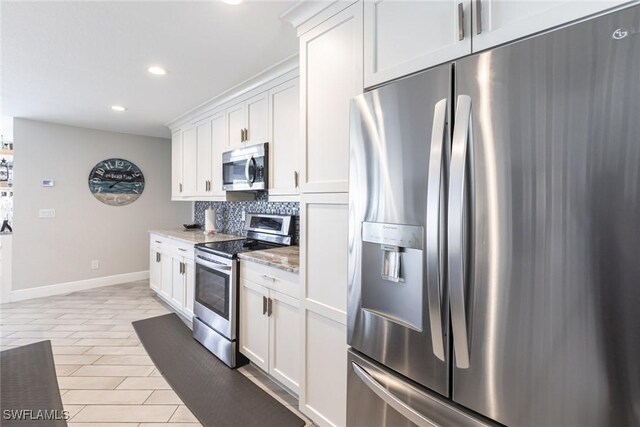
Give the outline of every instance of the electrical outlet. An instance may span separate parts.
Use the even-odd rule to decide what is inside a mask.
[[[96,270],[99,269],[99,260],[92,260],[91,263],[91,268],[92,270]]]
[[[42,208],[44,209],[39,209],[39,217],[42,218],[53,218],[56,216],[55,209],[49,208]]]

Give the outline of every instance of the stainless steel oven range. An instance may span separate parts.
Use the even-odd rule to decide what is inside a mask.
[[[193,337],[232,369],[246,363],[246,358],[239,353],[238,337],[239,307],[239,282],[238,253],[260,250],[293,244],[293,216],[258,214],[247,214],[244,227],[247,238],[231,241],[198,244],[195,251],[196,277],[193,328]]]

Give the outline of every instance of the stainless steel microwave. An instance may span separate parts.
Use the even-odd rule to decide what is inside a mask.
[[[268,189],[268,143],[264,143],[240,148],[230,151],[224,152],[222,158],[223,186],[223,190],[230,191],[255,191]]]

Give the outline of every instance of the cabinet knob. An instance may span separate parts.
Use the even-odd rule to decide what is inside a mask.
[[[267,310],[267,299],[264,295],[263,297],[263,308],[262,313],[263,315],[266,314]]]

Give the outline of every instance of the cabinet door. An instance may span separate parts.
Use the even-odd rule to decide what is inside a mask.
[[[364,0],[364,79],[367,88],[471,53],[471,0],[410,1],[406,0]]]
[[[165,253],[160,253],[161,261],[161,284],[160,293],[167,301],[171,300],[173,285],[172,286],[173,278],[173,264],[171,256]]]
[[[196,168],[196,195],[209,195],[209,186],[211,181],[212,171],[212,129],[211,118],[196,124],[196,156],[195,160]]]
[[[302,171],[301,189],[302,193],[319,192],[348,192],[349,136],[349,108],[351,98],[363,92],[362,2],[357,2],[305,33],[300,38],[302,106]]]
[[[303,369],[304,373],[300,393],[300,407],[303,413],[307,414],[317,425],[346,426],[347,356],[347,332],[346,325],[331,318],[310,310],[304,310],[303,315],[304,332],[303,333],[304,365]]]
[[[270,295],[272,307],[270,321],[269,340],[270,344],[269,361],[269,373],[293,392],[298,393],[300,373],[300,337],[299,300],[271,290]]]
[[[245,109],[245,104],[243,102],[230,107],[226,111],[227,139],[226,149],[237,148],[243,144],[242,137],[243,130],[246,126]]]
[[[171,165],[172,177],[171,189],[172,195],[172,199],[179,199],[182,195],[182,165],[183,161],[182,144],[182,131],[172,133],[172,161]]]
[[[150,248],[150,259],[149,266],[150,276],[149,280],[150,282],[150,286],[154,291],[159,292],[162,284],[161,281],[161,275],[162,271],[161,264],[160,255],[156,249]]]
[[[225,116],[224,112],[219,112],[212,117],[212,165],[211,186],[211,194],[216,195],[224,195],[225,193],[222,189],[222,154],[225,149]]]
[[[197,173],[196,175],[197,155],[197,139],[196,128],[192,127],[183,131],[183,169],[182,173],[183,179],[183,190],[182,194],[185,196],[191,196],[196,195]]]
[[[347,354],[346,333],[348,218],[348,193],[336,194],[302,194],[301,199],[301,214],[300,277],[302,281],[301,322],[303,326],[301,350],[303,355],[302,377],[300,381],[300,409],[318,425],[346,425],[346,360]]]
[[[245,280],[241,279],[240,288],[240,352],[252,361],[257,366],[266,371],[269,369],[268,361],[269,341],[269,320],[266,313],[263,313],[265,307],[264,302],[268,295],[268,290],[261,286]]]
[[[300,94],[299,79],[297,78],[269,90],[271,136],[270,141],[270,171],[271,181],[269,195],[285,195],[298,193],[298,176],[300,129]]]
[[[533,0],[521,1],[499,0],[475,0],[474,4],[473,35],[473,51],[476,52],[548,29],[629,2],[624,0],[602,0],[586,1],[564,0]]]
[[[247,139],[244,143],[248,145],[253,144],[264,143],[269,141],[269,104],[268,93],[264,92],[246,101],[246,118]]]
[[[184,272],[182,267],[183,259],[175,257],[172,260],[173,265],[172,269],[173,271],[172,288],[171,299],[176,308],[184,308],[185,294],[185,281]]]
[[[193,309],[194,311],[195,287],[195,265],[194,261],[189,260],[185,260],[185,287],[186,285],[185,294],[185,312],[190,318],[194,316]]]

